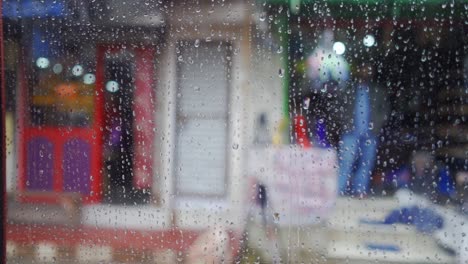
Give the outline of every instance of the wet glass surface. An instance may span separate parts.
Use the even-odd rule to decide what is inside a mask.
[[[223,1],[133,1],[2,0],[2,6],[5,108],[7,220],[5,224],[7,263],[465,263],[468,259],[465,224],[466,215],[468,127],[466,123],[468,92],[467,20],[468,4],[464,1],[425,0],[409,1],[301,1],[297,0]]]

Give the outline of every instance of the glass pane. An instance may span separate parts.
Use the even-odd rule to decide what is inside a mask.
[[[465,0],[298,1],[263,0],[249,1],[147,1],[2,0],[1,9],[2,38],[1,81],[4,100],[5,167],[7,220],[3,229],[6,234],[6,263],[445,263],[466,263],[468,259],[467,224],[468,150],[467,101],[468,85],[467,4]]]

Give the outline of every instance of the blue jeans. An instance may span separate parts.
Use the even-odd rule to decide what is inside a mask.
[[[345,134],[342,138],[342,144],[339,149],[339,169],[338,190],[341,195],[349,194],[366,194],[368,190],[368,187],[376,156],[377,141],[375,136],[370,131],[362,134],[354,133]],[[352,178],[352,184],[351,185],[351,177]]]

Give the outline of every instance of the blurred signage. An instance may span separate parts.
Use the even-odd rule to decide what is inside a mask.
[[[12,19],[26,18],[39,17],[61,17],[66,15],[66,6],[64,1],[50,0],[44,0],[40,1],[34,0],[26,0],[18,1],[9,0],[3,1],[2,12],[4,17]]]
[[[256,182],[261,183],[266,186],[266,192],[268,207],[267,211],[271,218],[279,224],[287,226],[296,225],[316,224],[327,218],[336,201],[337,195],[337,155],[334,149],[312,148],[307,149],[296,147],[286,146],[284,147],[276,147],[250,150],[249,165],[249,175],[255,178]]]

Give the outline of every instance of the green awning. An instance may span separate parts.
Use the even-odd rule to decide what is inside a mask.
[[[419,18],[424,19],[444,17],[451,18],[468,18],[468,0],[326,0],[258,0],[263,5],[270,6],[281,5],[289,7],[291,12],[302,16],[315,17],[323,17],[325,14],[333,17],[346,18],[360,18],[358,17],[369,18],[377,17],[384,18]]]
[[[383,4],[394,3],[408,5],[421,4],[425,5],[444,4],[448,4],[452,3],[459,4],[468,3],[468,0],[454,0],[456,1],[450,0],[390,0],[392,1],[386,0],[332,0],[276,0],[269,0],[260,2],[265,2],[271,4],[289,4],[292,2],[299,2],[306,5],[311,4],[317,3],[340,4]]]

